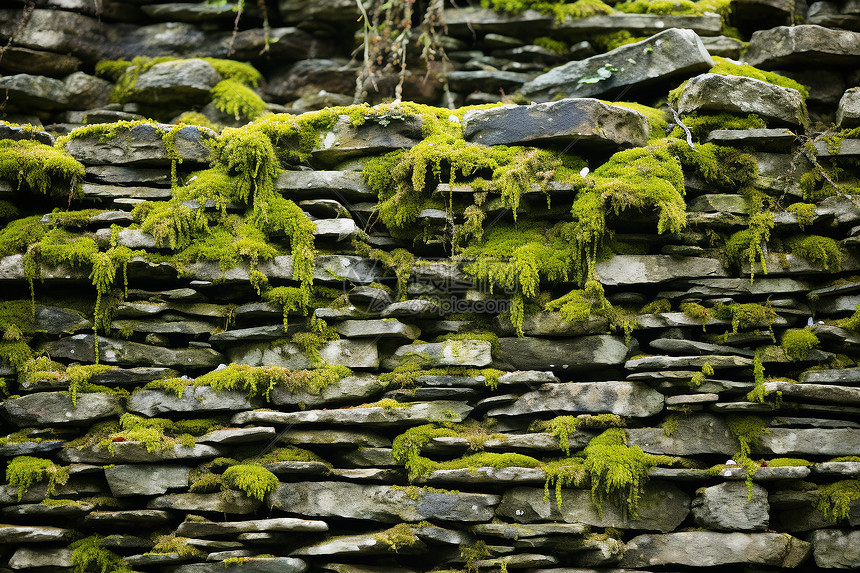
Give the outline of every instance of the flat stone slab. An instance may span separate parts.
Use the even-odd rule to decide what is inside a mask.
[[[752,476],[752,481],[773,481],[789,479],[803,479],[810,475],[811,471],[809,467],[795,466],[774,467],[769,466],[758,468]],[[728,480],[746,480],[748,471],[741,467],[728,467],[720,471],[720,476]]]
[[[592,98],[573,98],[552,102],[525,106],[513,105],[483,110],[470,110],[463,117],[463,136],[469,141],[486,145],[531,145],[538,143],[577,141],[579,145],[586,145],[589,151],[613,151],[623,147],[645,146],[649,132],[647,119],[641,113],[625,108],[606,104]]]
[[[464,402],[448,401],[440,401],[417,403],[406,403],[392,407],[382,407],[378,406],[315,410],[299,412],[249,411],[233,416],[231,423],[238,424],[260,423],[273,424],[318,424],[388,426],[395,426],[407,424],[423,424],[435,422],[460,422],[474,409]]]
[[[573,338],[549,339],[526,337],[509,337],[499,338],[498,362],[513,370],[550,370],[554,372],[576,372],[621,365],[630,351],[622,338],[606,335],[593,335]]]
[[[73,538],[74,534],[73,530],[55,527],[0,524],[0,543],[46,543],[67,541]]]
[[[750,39],[749,47],[743,57],[744,63],[765,69],[779,69],[795,66],[806,66],[818,69],[830,66],[853,66],[860,63],[860,33],[827,28],[815,25],[801,25],[797,26],[782,26],[754,32]]]
[[[146,509],[111,511],[95,511],[90,513],[83,518],[84,526],[106,529],[125,528],[146,528],[153,529],[164,526],[172,520],[173,514],[166,510],[154,509]]]
[[[258,532],[323,532],[328,531],[328,525],[323,521],[292,518],[271,518],[265,519],[231,522],[199,522],[185,521],[178,526],[176,533],[180,536],[194,538],[204,538],[226,536],[231,537],[241,533]]]
[[[364,485],[341,482],[298,482],[294,483],[281,483],[276,491],[269,495],[269,508],[306,516],[370,520],[387,523],[414,522],[425,520],[471,523],[488,521],[494,517],[494,509],[500,498],[496,495],[433,491],[413,486],[403,487]]]
[[[527,314],[523,317],[522,330],[526,336],[539,337],[571,337],[606,333],[609,329],[609,324],[606,318],[598,316],[591,316],[587,319],[574,321],[566,321],[560,312],[552,311],[541,311]],[[501,316],[496,318],[493,331],[500,336],[514,336],[516,332],[515,327],[507,316]]]
[[[182,397],[177,397],[176,393],[163,390],[138,390],[129,397],[127,407],[129,411],[141,414],[147,417],[156,417],[168,413],[218,412],[223,411],[249,410],[254,407],[245,392],[233,391],[217,391],[211,387],[205,386],[189,386],[184,391]]]
[[[574,383],[544,384],[535,391],[524,394],[513,405],[490,410],[488,416],[506,416],[529,415],[546,412],[561,413],[611,413],[623,416],[645,417],[657,414],[663,410],[664,396],[643,383],[635,382],[584,382]]]
[[[838,476],[855,477],[860,476],[860,462],[822,462],[824,463],[814,464],[811,468],[812,473],[817,475]]]
[[[65,548],[52,548],[40,547],[35,549],[28,547],[18,547],[9,560],[8,565],[14,570],[41,568],[53,568],[58,567],[67,569],[72,567],[72,550]]]
[[[708,364],[715,369],[747,368],[753,365],[752,359],[741,356],[731,355],[705,355],[703,356],[648,356],[627,361],[624,365],[625,369],[636,372],[640,371],[682,369],[687,370],[698,370]]]
[[[392,553],[392,545],[385,540],[384,532],[366,534],[337,536],[315,544],[294,550],[291,555],[303,556],[352,555],[386,555]],[[398,546],[397,554],[413,555],[427,552],[428,548],[419,538],[412,543],[407,545]]]
[[[844,529],[820,529],[812,532],[809,539],[813,547],[813,555],[816,565],[821,568],[852,569],[860,568],[860,531]]]
[[[748,114],[753,113],[778,122],[795,126],[805,126],[808,122],[808,116],[803,98],[797,90],[782,87],[752,78],[711,73],[706,73],[690,79],[685,85],[677,102],[678,112],[684,114],[703,112],[708,113],[726,112],[736,114]]]
[[[543,488],[533,488],[519,487],[506,490],[497,510],[499,516],[521,523],[530,523],[548,521],[559,521],[567,523],[590,525],[596,527],[615,527],[627,529],[641,529],[663,531],[672,531],[684,520],[689,512],[690,498],[675,486],[666,482],[652,481],[645,485],[638,510],[638,518],[633,519],[623,510],[608,502],[602,504],[602,516],[592,502],[590,490],[563,489],[561,507],[552,491],[549,498],[545,498]]]
[[[589,97],[609,95],[630,87],[645,88],[682,76],[687,76],[702,72],[713,67],[713,61],[696,34],[690,30],[669,29],[642,41],[619,47],[606,53],[562,65],[523,85],[521,91],[525,96],[537,101],[548,101],[560,94],[565,97]]]
[[[204,104],[210,100],[210,91],[223,77],[206,61],[196,58],[157,63],[139,74],[135,83],[129,87],[132,91],[130,96],[135,101],[152,105],[165,105],[173,103]]]
[[[347,338],[405,338],[410,340],[414,340],[420,336],[421,330],[417,327],[413,325],[405,324],[395,319],[383,320],[346,320],[337,324],[336,328],[339,334]]]
[[[713,130],[706,136],[706,141],[720,146],[744,146],[748,145],[758,149],[769,149],[777,147],[786,147],[791,145],[797,137],[795,133],[785,128],[756,128],[752,129],[736,129],[731,130],[725,129]]]
[[[316,170],[310,171],[296,171],[286,170],[281,173],[275,184],[277,190],[286,196],[295,198],[308,197],[315,199],[328,196],[339,197],[354,200],[376,201],[376,195],[365,183],[361,172]]]
[[[495,537],[511,540],[515,540],[554,535],[576,536],[588,533],[589,529],[587,525],[572,523],[523,524],[513,523],[487,523],[473,526],[470,530],[477,535]]]
[[[422,140],[423,119],[419,116],[412,115],[405,111],[399,114],[396,106],[392,105],[390,111],[389,122],[384,126],[370,120],[359,126],[353,126],[348,116],[342,116],[334,126],[320,136],[319,144],[311,151],[314,158],[326,164],[333,164],[352,157],[383,154],[394,150],[411,148]]]
[[[112,364],[123,366],[153,366],[192,369],[215,368],[218,364],[227,362],[221,354],[210,348],[196,348],[174,349],[115,339],[99,335],[98,339],[99,349],[99,359],[101,363]],[[54,358],[62,358],[74,361],[96,363],[95,340],[93,334],[77,334],[44,344],[40,348]]]
[[[168,494],[153,498],[145,505],[149,509],[169,509],[195,512],[199,511],[208,512],[215,512],[233,514],[251,514],[259,507],[260,501],[247,497],[243,492],[228,490],[224,492],[209,494],[183,493]]]
[[[134,495],[158,495],[166,493],[170,489],[179,489],[188,487],[190,467],[182,465],[157,464],[135,465],[129,465],[122,464],[105,467],[104,472],[113,497],[120,497]]]
[[[375,376],[368,374],[345,377],[344,378],[326,387],[318,395],[306,391],[292,392],[279,386],[271,390],[270,397],[271,403],[277,405],[303,405],[307,408],[313,408],[348,403],[359,403],[379,394],[385,390],[385,385]]]
[[[290,557],[270,557],[266,558],[243,558],[239,563],[228,563],[224,561],[208,563],[195,563],[165,568],[168,573],[303,573],[308,570],[308,565],[301,559]]]
[[[472,468],[445,470],[436,470],[414,483],[439,484],[511,484],[542,483],[546,481],[546,474],[544,470],[536,468],[512,467],[501,468],[487,467],[477,467]]]
[[[836,116],[837,125],[844,129],[860,126],[860,89],[856,88],[852,88],[845,91],[839,103]]]
[[[170,166],[171,160],[162,136],[176,126],[166,124],[141,124],[130,127],[117,129],[115,135],[102,141],[99,135],[75,137],[66,143],[66,150],[77,160],[88,165],[155,165]],[[177,130],[174,135],[173,146],[185,165],[205,163],[209,161],[211,150],[205,143],[215,137],[215,133],[206,128],[188,126]]]
[[[686,278],[725,277],[730,276],[719,260],[711,258],[675,256],[671,255],[616,255],[608,261],[596,263],[596,271],[599,279],[602,284],[609,286],[651,284]]]
[[[197,443],[208,444],[225,444],[225,445],[254,443],[273,439],[277,433],[273,427],[264,427],[256,426],[247,428],[225,428],[213,431],[203,435],[196,439]]]
[[[60,459],[66,462],[91,464],[136,463],[156,463],[164,461],[210,459],[223,455],[223,450],[210,446],[197,444],[192,447],[188,447],[180,445],[150,452],[140,442],[126,441],[111,443],[111,450],[97,446],[79,449],[75,447],[66,447],[58,455]]]
[[[116,394],[100,393],[77,393],[76,405],[72,400],[71,394],[64,392],[42,392],[6,400],[0,407],[0,415],[9,422],[18,427],[61,425],[88,425],[98,420],[121,414],[123,410],[120,398]]]
[[[814,384],[810,383],[796,384],[789,382],[774,381],[765,383],[764,387],[767,392],[780,392],[784,398],[796,400],[807,400],[847,405],[860,405],[860,387],[841,386],[826,384]]]
[[[392,370],[401,364],[411,361],[416,361],[426,368],[453,366],[482,367],[489,366],[492,360],[491,351],[491,343],[487,341],[463,339],[465,340],[448,340],[437,343],[425,343],[405,345],[397,348],[391,357],[383,360],[382,365],[384,369]]]
[[[307,369],[314,367],[314,360],[297,345],[290,343],[274,346],[269,343],[254,343],[231,347],[226,350],[227,362],[257,366],[277,366],[292,369]],[[342,365],[351,368],[377,368],[379,364],[376,340],[355,340],[341,339],[325,343],[320,349],[320,357],[322,361],[335,365]]]
[[[660,535],[641,535],[630,540],[620,563],[622,567],[640,568],[667,565],[678,565],[700,567],[735,564],[755,564],[788,568],[795,568],[804,561],[812,550],[811,544],[788,535],[776,533],[728,533],[706,532],[680,532]]]
[[[683,456],[701,454],[722,454],[730,456],[739,450],[736,439],[730,434],[723,418],[707,414],[695,414],[682,417],[679,421],[678,427],[668,437],[663,428],[631,428],[626,430],[629,445],[638,446],[648,453]]]
[[[608,15],[599,15],[576,19],[567,17],[561,22],[555,24],[555,30],[571,33],[584,34],[610,33],[622,30],[628,30],[635,36],[653,35],[671,28],[690,29],[700,36],[714,36],[719,35],[722,29],[722,22],[718,15],[711,13],[696,15],[633,14],[616,12]]]
[[[844,369],[836,369],[805,371],[799,377],[799,382],[804,385],[809,384],[825,384],[848,385],[852,386],[860,384],[860,368],[848,368]]]

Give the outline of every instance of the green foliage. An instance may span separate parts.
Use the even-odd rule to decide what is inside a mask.
[[[853,332],[860,332],[860,305],[857,305],[854,312],[850,317],[838,320],[836,323],[837,326]]]
[[[566,321],[573,322],[585,321],[593,315],[607,318],[613,330],[622,330],[625,335],[625,340],[629,341],[632,332],[638,324],[634,315],[614,306],[606,299],[602,285],[596,280],[589,280],[585,284],[583,289],[572,290],[567,294],[546,304],[544,308],[548,310],[559,310]]]
[[[400,523],[373,536],[376,540],[386,544],[389,550],[396,553],[400,549],[404,547],[411,547],[420,541],[418,536],[416,535],[411,526],[405,523]]]
[[[585,414],[576,416],[569,415],[559,416],[547,421],[538,421],[531,424],[530,430],[547,432],[558,438],[560,447],[566,456],[570,456],[569,437],[580,429],[604,428],[613,427],[621,427],[625,426],[625,420],[616,414],[599,414],[593,415]]]
[[[397,296],[399,301],[406,300],[408,282],[415,264],[415,256],[406,249],[398,248],[389,252],[371,247],[364,242],[358,240],[354,240],[353,245],[358,255],[380,262],[385,268],[394,272],[397,279]]]
[[[657,299],[647,304],[640,308],[638,314],[650,314],[671,312],[671,302],[667,299],[663,298],[661,299]]]
[[[807,467],[813,464],[807,460],[798,458],[775,458],[767,461],[767,465],[770,467]]]
[[[30,487],[36,483],[47,482],[48,486],[47,492],[49,496],[55,493],[57,485],[66,485],[69,475],[67,467],[59,466],[50,460],[31,456],[17,456],[8,462],[6,470],[6,480],[8,484],[18,488],[18,501],[20,502],[23,496]]]
[[[684,302],[679,305],[679,308],[683,313],[691,318],[701,320],[703,332],[705,328],[710,316],[708,309],[698,303],[690,302]]]
[[[301,462],[320,462],[329,465],[325,460],[314,453],[308,450],[292,446],[282,446],[277,449],[265,454],[246,461],[252,461],[259,464],[264,464],[280,462],[290,462],[294,461]]]
[[[273,473],[259,465],[253,464],[242,464],[228,467],[221,476],[222,482],[229,488],[242,490],[250,497],[262,501],[266,494],[275,490],[279,483],[277,478]]]
[[[69,547],[72,551],[72,573],[133,573],[127,563],[115,553],[103,546],[103,537],[96,534],[74,542]]]
[[[736,334],[740,330],[744,330],[753,327],[761,327],[766,326],[770,329],[778,316],[769,303],[762,305],[755,303],[717,303],[710,311],[711,315],[718,319],[727,320],[731,320],[732,326],[732,334]]]
[[[439,437],[454,437],[458,435],[457,431],[451,428],[438,426],[434,424],[427,424],[410,428],[393,440],[392,455],[396,462],[403,465],[411,480],[431,472],[435,466],[435,462],[421,455],[422,448],[433,439]]]
[[[542,36],[534,39],[533,44],[561,55],[563,55],[568,52],[568,47],[565,43],[546,36]]]
[[[831,238],[817,235],[797,235],[787,239],[785,243],[789,252],[821,266],[826,270],[831,271],[840,271],[842,267],[843,252],[838,242]]]
[[[823,513],[826,519],[834,523],[850,518],[850,508],[852,503],[860,498],[860,480],[843,480],[820,486],[818,489],[817,509]]]
[[[745,117],[722,112],[718,114],[700,114],[696,113],[686,114],[681,117],[683,123],[690,129],[691,133],[696,140],[702,140],[712,131],[720,129],[733,130],[758,129],[767,127],[765,120],[756,114],[749,114]],[[685,138],[685,133],[679,125],[670,133],[670,137],[677,138]],[[680,98],[681,87],[670,92],[670,101],[673,95]]]
[[[754,388],[746,395],[747,401],[763,403],[765,398],[768,394],[764,387],[764,369],[761,349],[757,349],[754,355],[754,360],[753,364],[754,368]]]
[[[487,558],[491,555],[489,549],[484,541],[478,541],[473,545],[461,545],[459,549],[461,558],[464,563],[464,573],[479,573],[477,562]]]
[[[145,554],[149,555],[153,554],[157,555],[162,554],[175,554],[181,557],[196,558],[202,558],[206,555],[203,551],[193,546],[188,543],[189,539],[184,537],[177,536],[174,532],[170,534],[162,535],[156,537],[154,545],[150,551]]]
[[[556,503],[560,508],[563,501],[562,494],[563,489],[571,486],[580,487],[586,485],[589,477],[584,465],[584,461],[582,457],[570,457],[552,461],[546,461],[540,466],[546,474],[546,480],[544,486],[544,500],[548,500],[550,495],[550,489],[554,490]]]
[[[752,447],[757,444],[763,434],[768,432],[768,422],[757,416],[727,416],[726,421],[729,432],[738,440],[740,449],[739,450],[738,457],[742,459],[749,459]]]
[[[787,211],[795,214],[797,219],[798,225],[802,231],[806,225],[807,226],[812,225],[815,215],[815,211],[816,205],[812,203],[797,202],[792,204],[787,207]]]
[[[80,192],[80,182],[84,176],[84,166],[63,150],[32,140],[16,140],[6,139],[0,141],[0,178],[9,181],[18,188],[24,188],[46,195],[71,199]]]
[[[222,427],[218,420],[212,419],[197,419],[173,421],[165,418],[146,418],[130,413],[125,413],[120,416],[120,428],[110,428],[98,443],[100,447],[105,448],[112,453],[114,443],[127,441],[138,442],[150,453],[174,448],[177,444],[187,447],[193,446],[195,442],[194,437]]]
[[[807,358],[809,351],[818,346],[820,342],[817,336],[808,328],[802,329],[788,329],[783,335],[781,341],[781,346],[786,356],[793,361],[805,360]]]
[[[9,222],[0,232],[0,256],[4,257],[12,254],[25,252],[29,246],[39,241],[46,234],[46,229],[41,223],[41,216],[36,215]]]
[[[739,64],[723,57],[713,56],[716,65],[707,72],[723,75],[728,75],[748,77],[783,87],[797,90],[805,100],[809,94],[808,90],[805,86],[794,80],[776,73],[761,70],[749,65]]]
[[[770,237],[770,232],[773,227],[772,213],[763,213],[751,216],[749,228],[735,233],[726,241],[725,248],[726,257],[734,267],[740,269],[742,262],[747,261],[750,266],[750,282],[754,280],[754,266],[757,260],[761,264],[763,272],[767,274],[765,247]]]
[[[6,300],[0,302],[0,331],[3,341],[21,341],[25,336],[33,333],[33,308],[29,300]]]
[[[440,470],[461,469],[465,469],[481,467],[503,468],[510,467],[518,467],[535,468],[540,466],[540,462],[536,459],[530,456],[516,453],[498,453],[483,452],[465,456],[461,458],[435,463],[430,471]]]
[[[217,109],[234,117],[237,121],[241,119],[251,120],[257,118],[266,111],[266,103],[254,90],[235,80],[223,80],[211,89],[210,93],[212,101]]]

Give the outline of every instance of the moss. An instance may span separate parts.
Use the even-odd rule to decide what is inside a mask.
[[[301,462],[318,462],[328,464],[328,462],[311,451],[292,446],[282,446],[270,452],[245,461],[252,461],[259,464],[263,464],[281,462],[290,462],[294,461]]]
[[[352,406],[352,408],[381,408],[384,410],[390,410],[396,408],[403,408],[412,406],[413,404],[409,402],[401,402],[394,399],[385,398],[378,401],[360,404],[361,405]]]
[[[418,537],[411,526],[405,523],[400,523],[384,531],[378,533],[374,535],[374,539],[379,542],[383,543],[388,546],[389,550],[396,553],[402,548],[407,547],[411,547],[420,541]]]
[[[530,456],[516,453],[498,453],[483,452],[465,456],[461,458],[435,463],[431,471],[440,470],[463,469],[471,469],[481,467],[503,468],[512,467],[516,467],[535,468],[540,466],[540,462],[536,459]]]
[[[632,332],[638,324],[636,319],[633,315],[613,306],[605,297],[603,288],[598,280],[590,280],[585,283],[584,288],[571,291],[562,297],[549,302],[543,307],[547,310],[559,310],[566,321],[573,322],[580,322],[588,319],[593,315],[607,318],[613,330],[622,330],[625,335],[625,340],[629,341]]]
[[[459,546],[460,556],[464,563],[464,573],[479,573],[477,562],[487,558],[491,555],[490,551],[485,542],[480,540],[471,545],[464,544]]]
[[[458,435],[457,431],[448,427],[440,427],[434,424],[427,424],[410,428],[395,438],[392,447],[392,456],[397,463],[403,465],[411,479],[424,475],[432,471],[435,462],[421,455],[422,448],[433,439],[439,437],[454,437]]]
[[[693,113],[681,116],[682,121],[690,130],[695,140],[702,140],[712,131],[720,129],[731,130],[761,129],[767,127],[766,120],[755,114],[749,114],[745,117],[727,113],[713,114],[701,114]],[[681,127],[675,127],[669,137],[682,138],[686,135]],[[682,87],[670,92],[670,102],[673,94],[675,98],[680,97]]]
[[[714,56],[715,66],[710,69],[707,73],[748,77],[783,87],[797,90],[805,100],[809,94],[808,90],[805,86],[794,80],[776,73],[761,70],[749,65],[740,64],[719,56]]]
[[[754,388],[746,395],[747,401],[763,403],[768,393],[765,389],[764,384],[764,369],[761,349],[757,349],[755,353],[753,365],[754,369]]]
[[[638,314],[651,314],[671,312],[672,305],[668,299],[662,298],[664,299],[657,299],[647,304],[640,308]]]
[[[50,460],[31,456],[17,456],[8,462],[6,470],[6,480],[8,484],[18,488],[18,501],[20,502],[28,489],[36,483],[47,482],[48,486],[48,495],[54,495],[57,485],[66,485],[69,475],[67,467],[59,466]]]
[[[531,424],[530,430],[548,432],[558,438],[561,450],[568,456],[570,455],[569,440],[570,436],[580,429],[586,429],[616,427],[623,427],[625,423],[624,419],[614,414],[598,414],[594,415],[587,414],[575,416],[559,416],[547,421],[538,421]]]
[[[415,256],[407,250],[401,248],[395,249],[389,252],[371,247],[362,241],[354,240],[353,245],[358,255],[362,256],[381,263],[383,267],[394,272],[397,279],[397,299],[400,301],[406,300],[408,283],[415,264]]]
[[[282,286],[272,288],[266,291],[263,295],[264,299],[277,304],[281,306],[283,311],[283,320],[285,333],[288,328],[288,319],[290,312],[299,311],[305,312],[308,302],[308,292],[303,288]]]
[[[35,215],[9,222],[0,232],[0,256],[4,257],[10,255],[18,253],[24,253],[30,245],[34,244],[41,240],[47,231],[45,227],[41,223],[42,216]]]
[[[748,459],[752,449],[758,442],[763,434],[768,433],[768,423],[760,417],[756,416],[727,416],[726,421],[729,432],[738,440],[740,449],[739,448],[738,457],[744,459]]]
[[[812,463],[804,459],[796,458],[775,458],[767,461],[767,465],[771,467],[807,467],[812,465]]]
[[[724,320],[730,320],[732,325],[732,334],[736,334],[740,330],[744,330],[754,327],[761,327],[765,326],[771,329],[778,316],[769,303],[762,305],[755,303],[723,303],[719,302],[710,310],[710,314],[716,318]]]
[[[850,510],[852,502],[860,499],[860,480],[842,480],[833,483],[824,485],[819,487],[818,492],[817,509],[823,513],[826,519],[834,523],[850,518]]]
[[[184,537],[177,536],[174,532],[170,534],[162,535],[155,538],[155,542],[152,548],[146,555],[175,554],[181,557],[189,557],[196,558],[205,557],[205,553],[199,549],[189,544],[189,539]]]
[[[133,573],[127,563],[115,553],[103,547],[103,537],[96,534],[74,542],[69,547],[72,551],[71,559],[72,563],[72,573]]]
[[[802,231],[805,227],[811,225],[814,221],[816,205],[811,203],[796,202],[787,207],[787,211],[796,215],[798,225]]]
[[[253,464],[240,464],[226,469],[221,477],[223,483],[229,488],[242,490],[250,497],[262,501],[266,494],[275,490],[279,483],[278,479],[273,473],[259,465]]]
[[[237,121],[241,119],[251,120],[257,118],[266,111],[266,104],[260,96],[251,88],[235,80],[223,80],[211,89],[210,94],[212,101],[217,109],[234,117]]]
[[[788,238],[785,242],[786,246],[789,252],[821,266],[826,270],[833,271],[840,271],[842,268],[843,251],[838,242],[831,238],[815,235],[798,235]]]
[[[20,215],[20,210],[17,206],[10,202],[4,200],[0,200],[0,221],[4,221],[18,218]]]
[[[810,329],[807,328],[803,329],[789,329],[783,335],[781,341],[781,346],[786,356],[793,361],[805,360],[807,358],[809,351],[818,346],[820,342],[817,337]]]
[[[120,416],[120,428],[107,428],[105,432],[98,432],[93,439],[99,439],[98,445],[112,452],[114,443],[128,441],[139,442],[149,453],[174,448],[177,444],[187,447],[193,446],[195,442],[194,438],[222,426],[216,419],[183,420],[175,422],[164,418],[144,418],[131,413],[125,413]]]
[[[710,316],[708,309],[698,303],[690,302],[685,302],[680,304],[679,308],[683,313],[691,318],[701,321],[703,332],[705,328]]]
[[[545,36],[544,36],[533,39],[533,44],[561,55],[568,53],[568,46],[564,42]]]
[[[24,300],[6,300],[0,302],[0,332],[4,341],[19,341],[25,338],[25,336],[33,334],[33,308],[30,301]]]
[[[0,140],[0,179],[5,179],[19,188],[25,188],[46,195],[71,199],[80,193],[80,183],[84,177],[84,166],[63,150],[31,140],[8,140]]]
[[[853,332],[860,332],[860,305],[857,305],[853,314],[849,317],[842,319],[837,320],[836,323],[837,326]]]
[[[323,346],[327,343],[340,338],[335,328],[328,325],[324,320],[312,315],[307,319],[307,330],[294,334],[291,338],[291,342],[299,347],[308,357],[311,363],[316,367],[322,367],[324,366],[320,353]]]

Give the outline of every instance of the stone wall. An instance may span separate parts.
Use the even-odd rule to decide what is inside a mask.
[[[477,8],[446,8],[449,85],[458,104],[532,100],[532,104],[448,109],[397,102],[300,112],[351,103],[358,65],[349,61],[358,12],[350,2],[269,3],[269,51],[260,13],[250,5],[234,36],[231,6],[135,2],[44,2],[0,12],[0,89],[6,92],[0,149],[0,377],[5,382],[0,453],[8,471],[0,493],[0,565],[8,570],[195,573],[321,571],[341,573],[522,570],[538,572],[857,569],[860,510],[860,317],[858,163],[860,11],[854,3],[735,2],[727,6],[676,6],[674,15],[596,8],[611,13],[559,20],[533,10],[514,16]],[[422,84],[420,62],[405,85],[404,99],[445,102],[440,80]],[[239,107],[218,110],[217,84],[231,78]],[[136,56],[175,58],[112,68],[97,62]],[[206,125],[167,124],[190,110]],[[255,65],[230,69],[227,58]]]

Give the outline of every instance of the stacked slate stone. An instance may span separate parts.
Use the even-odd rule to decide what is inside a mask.
[[[730,17],[700,9],[684,14],[606,12],[560,20],[531,9],[515,15],[476,8],[446,8],[449,85],[459,103],[532,100],[532,104],[445,110],[400,102],[297,113],[350,101],[357,69],[342,38],[359,16],[352,2],[280,2],[266,17],[250,4],[233,37],[233,8],[205,3],[73,2],[45,0],[34,9],[0,9],[0,66],[9,124],[0,126],[0,372],[5,384],[0,445],[7,481],[0,489],[0,562],[7,570],[194,573],[322,571],[335,573],[478,571],[760,570],[857,568],[860,512],[860,281],[858,189],[860,12],[854,3],[735,2]],[[215,86],[239,76],[276,116],[246,107],[218,109]],[[420,88],[416,79],[404,93],[436,104],[442,87]],[[136,60],[95,77],[97,62],[142,56],[165,60]],[[189,111],[202,111],[207,126],[162,123]],[[262,77],[224,65],[227,58],[252,62]],[[613,47],[606,36],[624,33],[632,42]],[[749,43],[722,34],[730,22]]]

